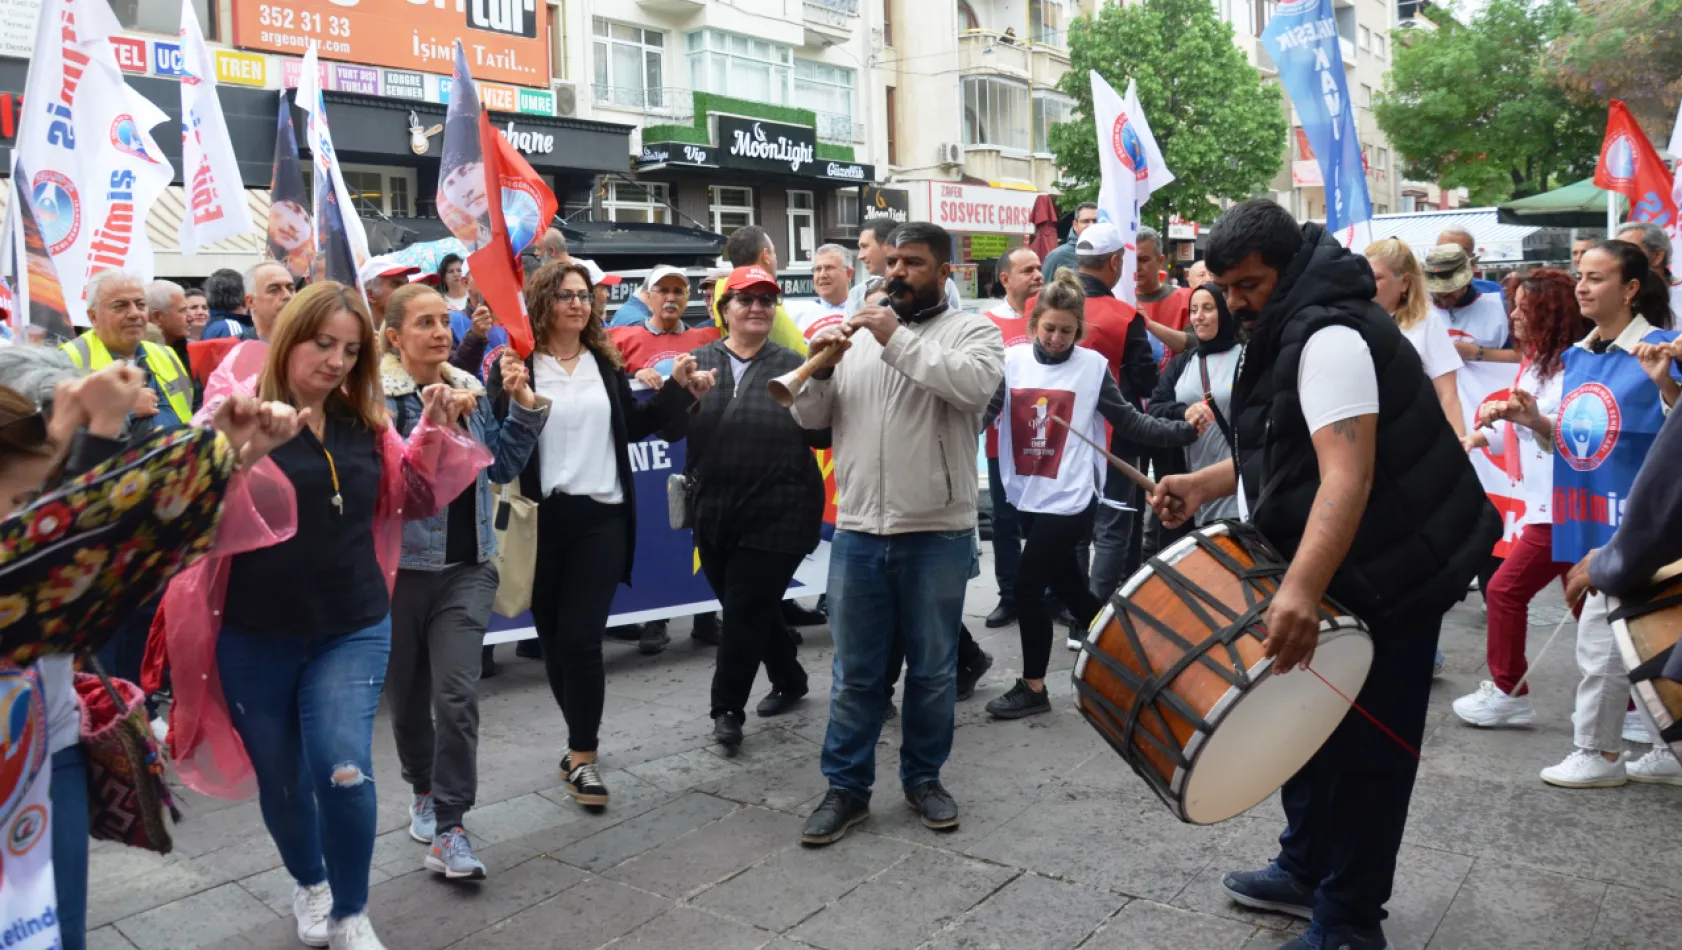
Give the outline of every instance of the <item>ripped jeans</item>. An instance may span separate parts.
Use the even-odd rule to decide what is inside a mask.
[[[231,719],[252,762],[258,784],[261,814],[289,873],[303,887],[329,882],[333,897],[332,917],[339,920],[365,911],[377,819],[371,756],[374,717],[387,666],[391,631],[389,617],[370,627],[338,636],[283,636],[250,634],[224,627],[217,643],[218,668]]]

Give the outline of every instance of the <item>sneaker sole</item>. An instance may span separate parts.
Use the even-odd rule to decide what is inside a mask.
[[[609,803],[609,795],[588,794],[579,792],[568,786],[567,793],[577,804],[589,808],[605,808]]]
[[[409,829],[409,835],[413,841],[430,846],[434,838],[428,837],[423,837],[416,833],[412,824]]]
[[[1481,728],[1526,727],[1533,725],[1535,717],[1534,712],[1480,721],[1469,717],[1455,710],[1455,714],[1464,722],[1474,727]]]
[[[1629,772],[1627,776],[1628,781],[1646,784],[1659,785],[1682,786],[1682,776],[1647,776]]]
[[[1546,784],[1556,787],[1570,789],[1589,789],[1622,787],[1631,779],[1626,775],[1601,779],[1581,780],[1570,780],[1551,778],[1543,774],[1540,779]]]
[[[481,867],[469,872],[450,872],[443,863],[429,854],[424,861],[424,865],[427,870],[444,875],[447,880],[482,880],[486,878],[486,871]]]
[[[937,831],[952,831],[959,827],[960,820],[956,818],[945,820],[933,820],[924,815],[919,811],[919,816],[922,823],[926,828]],[[907,806],[914,811],[918,811],[915,805],[907,802]]]
[[[864,811],[847,819],[839,828],[827,835],[814,835],[802,834],[802,844],[816,846],[826,846],[842,839],[852,827],[868,819],[869,811]]]
[[[1048,705],[1022,710],[996,711],[988,709],[988,714],[997,720],[1015,720],[1038,714],[1049,713],[1052,708]]]
[[[1265,900],[1246,895],[1231,888],[1223,882],[1221,886],[1224,893],[1234,902],[1248,908],[1284,914],[1307,920],[1313,919],[1313,908],[1307,905],[1293,904]]]
[[[798,697],[784,701],[778,707],[771,709],[756,706],[756,715],[762,718],[771,718],[789,712],[806,698],[806,693]]]
[[[319,938],[319,942],[307,937],[301,929],[297,933],[299,942],[308,947],[317,948],[328,948],[330,945],[330,939],[325,936]]]

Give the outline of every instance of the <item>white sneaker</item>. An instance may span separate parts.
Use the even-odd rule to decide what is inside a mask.
[[[1682,786],[1682,765],[1666,746],[1661,745],[1655,747],[1639,759],[1627,765],[1628,780],[1646,783]]]
[[[167,721],[163,716],[153,718],[150,722],[150,728],[156,742],[162,745],[166,744],[169,732],[169,726]]]
[[[1079,652],[1085,642],[1084,638],[1073,636],[1068,636],[1066,641],[1069,651],[1074,652]]]
[[[1530,696],[1509,696],[1491,681],[1482,681],[1476,692],[1456,699],[1452,705],[1454,712],[1467,723],[1479,727],[1528,726],[1534,722],[1535,714]]]
[[[332,901],[329,885],[324,882],[313,887],[295,886],[293,902],[293,912],[296,920],[298,939],[306,946],[320,948],[329,947],[329,923]]]
[[[1628,780],[1622,756],[1616,761],[1607,761],[1598,753],[1578,748],[1559,764],[1542,770],[1540,776],[1545,783],[1564,788],[1609,788],[1623,786]]]
[[[1651,744],[1652,740],[1646,725],[1645,719],[1638,710],[1628,710],[1625,715],[1621,736],[1625,741],[1638,744]]]
[[[332,921],[330,925],[330,940],[329,947],[333,950],[385,950],[384,946],[377,937],[366,912],[339,920]]]

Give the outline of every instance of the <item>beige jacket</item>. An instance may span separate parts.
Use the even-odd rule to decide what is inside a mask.
[[[833,429],[839,529],[879,535],[919,532],[969,532],[976,525],[978,435],[984,411],[1002,380],[1004,353],[1001,336],[990,319],[968,311],[949,311],[919,324],[900,324],[884,348],[868,331],[854,334],[851,347],[829,380],[813,379],[801,390],[791,410],[805,428]]]

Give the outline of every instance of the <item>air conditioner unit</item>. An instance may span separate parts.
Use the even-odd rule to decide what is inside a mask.
[[[937,163],[944,166],[959,165],[964,161],[964,147],[957,143],[943,143],[938,146],[938,156]]]
[[[552,87],[555,98],[556,115],[560,117],[576,117],[578,113],[578,103],[577,88],[575,84],[568,82],[556,82]]]

